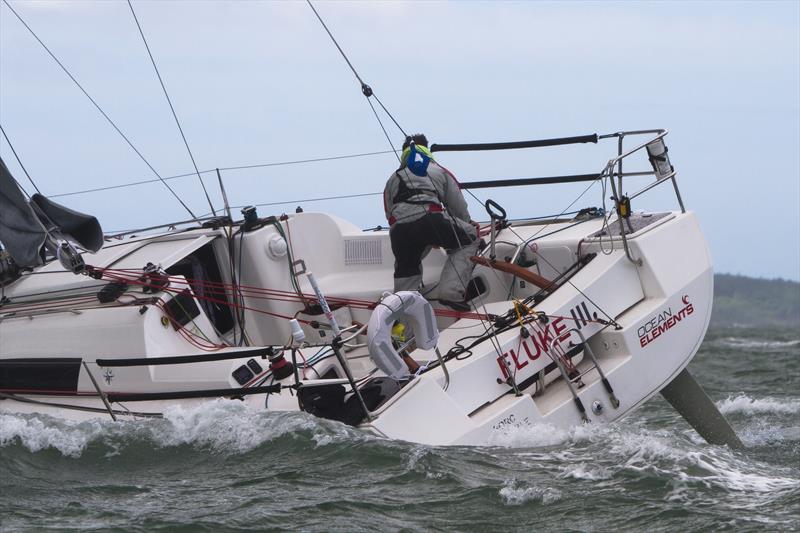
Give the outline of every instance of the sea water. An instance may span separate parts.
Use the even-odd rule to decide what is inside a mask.
[[[295,413],[272,414],[248,411],[238,402],[220,401],[198,410],[173,409],[161,420],[115,423],[107,419],[78,423],[42,416],[0,415],[0,531],[375,531],[536,531],[683,530],[788,531],[800,529],[800,332],[789,330],[737,329],[711,330],[690,369],[742,437],[746,450],[708,445],[658,396],[617,424],[584,426],[566,430],[543,426],[508,431],[484,447],[433,447],[379,439],[342,425]]]

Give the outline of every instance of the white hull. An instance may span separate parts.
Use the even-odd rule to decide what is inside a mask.
[[[700,347],[709,322],[713,295],[712,262],[695,214],[684,209],[664,142],[664,129],[521,143],[534,146],[616,139],[618,153],[600,174],[516,180],[510,185],[601,180],[611,186],[617,213],[613,218],[597,208],[583,210],[574,217],[507,222],[501,206],[485,204],[492,221],[490,244],[479,252],[468,292],[469,313],[431,307],[447,253],[435,248],[424,259],[421,292],[384,293],[393,286],[394,259],[388,231],[363,231],[348,222],[320,213],[300,213],[280,218],[249,216],[239,223],[221,219],[209,226],[109,242],[95,254],[85,254],[85,277],[67,273],[54,261],[7,285],[0,306],[0,411],[49,414],[74,418],[102,416],[125,419],[160,415],[172,406],[199,407],[211,397],[244,402],[254,410],[301,411],[354,425],[382,437],[436,445],[486,444],[510,428],[539,425],[555,427],[610,423],[624,416],[659,391],[708,442],[741,446],[741,442],[685,368]],[[664,183],[672,184],[680,210],[631,214],[630,200]],[[622,173],[622,159],[647,152],[653,171]],[[621,195],[624,176],[656,176],[631,197]],[[654,134],[651,139],[624,153],[624,137]],[[416,330],[416,340],[390,336],[398,323]]]
[[[538,270],[564,268],[580,243],[582,255],[598,251],[598,255],[535,308],[551,316],[549,324],[530,323],[531,337],[522,341],[519,327],[498,335],[496,340],[518,385],[553,361],[543,346],[560,334],[562,353],[581,339],[567,330],[579,325],[620,403],[614,408],[596,370],[589,370],[581,379],[584,386],[576,390],[591,424],[616,421],[660,390],[689,363],[703,338],[710,317],[713,281],[710,257],[694,214],[675,212],[628,236],[632,256],[643,259],[641,267],[628,260],[618,239],[609,255],[602,254],[600,247],[610,248],[608,237],[602,242],[588,237],[600,229],[602,220],[591,220],[538,242],[538,253],[548,260]],[[474,348],[468,359],[447,361],[450,381],[446,391],[443,369],[436,367],[414,379],[371,414],[372,420],[360,424],[365,430],[390,438],[432,444],[483,444],[510,426],[545,424],[566,428],[583,422],[566,382],[557,370],[547,373],[545,390],[535,397],[536,384],[528,386],[517,396],[506,381],[495,344],[488,341]],[[197,352],[171,328],[161,325],[161,315],[153,309],[140,315],[138,306],[14,317],[5,316],[0,323],[0,352],[5,360],[18,358],[79,357],[88,364],[103,393],[199,390],[241,387],[231,376],[231,371],[247,362],[247,358],[186,365],[119,367],[108,370],[92,360],[137,357],[155,358]],[[295,250],[317,270],[323,290],[330,296],[376,299],[380,290],[391,284],[391,255],[384,252],[381,264],[326,269],[321,258],[333,255],[328,244],[366,237],[345,223],[322,215],[304,214],[290,218]],[[77,395],[14,393],[14,397],[91,409],[86,411],[7,399],[0,402],[0,411],[33,412],[76,418],[109,415],[84,368],[79,369]],[[276,232],[268,227],[245,235],[245,272],[252,272],[248,286],[271,278],[269,285],[288,284],[288,274],[279,268],[264,269],[258,256]],[[502,314],[511,306],[506,294],[511,283],[516,283],[514,292],[525,294],[511,276],[478,266],[476,272],[489,288],[479,299],[481,313]],[[477,319],[440,319],[439,349],[446,354],[458,339],[483,332],[485,325]],[[200,398],[162,401],[117,402],[112,406],[118,418],[127,416],[126,411],[158,415],[171,405],[194,406],[206,401]],[[285,390],[278,393],[249,395],[240,400],[257,409],[299,410],[294,391]],[[256,326],[250,339],[262,344],[276,343],[277,338],[285,338],[286,325],[251,313],[247,322]],[[213,231],[163,239],[176,257],[202,239],[213,240]],[[357,379],[375,370],[363,349],[355,348],[347,354]],[[297,303],[267,302],[273,312],[297,311]],[[388,250],[387,233],[368,233],[368,240]],[[434,278],[442,256],[428,257],[426,277]],[[306,223],[339,235],[310,235],[302,231]],[[411,354],[420,363],[436,360],[434,353],[417,350]],[[621,328],[583,320],[590,312],[607,321],[612,320]],[[579,353],[574,360],[582,373],[591,367],[590,359]],[[194,320],[198,330],[212,330],[203,313]],[[536,231],[537,225],[515,227],[521,238]],[[354,320],[365,322],[370,311],[351,309]],[[334,358],[328,358],[325,367],[314,367],[319,374],[337,366]],[[76,287],[94,280],[74,279]],[[42,282],[43,276],[23,282]],[[102,251],[115,257],[112,247]]]

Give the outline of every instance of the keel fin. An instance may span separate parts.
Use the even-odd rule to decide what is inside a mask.
[[[661,394],[672,406],[709,444],[726,445],[735,449],[741,449],[745,447],[728,422],[689,371],[685,368],[676,378],[661,390]]]

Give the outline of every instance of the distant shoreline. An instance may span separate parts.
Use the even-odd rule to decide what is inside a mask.
[[[740,326],[762,326],[800,327],[800,283],[781,279],[763,279],[731,274],[715,274],[714,303],[711,321],[711,327]]]

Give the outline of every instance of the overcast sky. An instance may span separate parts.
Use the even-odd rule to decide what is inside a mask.
[[[425,132],[433,142],[484,142],[532,139],[664,127],[685,204],[698,213],[718,271],[800,280],[800,2],[325,2],[314,3],[361,75],[406,130]],[[390,147],[349,69],[305,2],[209,1],[134,1],[134,6],[200,170],[383,151]],[[156,178],[3,3],[0,7],[0,121],[42,193],[50,195]],[[125,1],[8,1],[163,177],[184,174],[194,170]],[[397,163],[392,153],[327,162],[222,171],[231,204],[293,202],[258,208],[262,215],[292,211],[300,199],[378,192]],[[545,149],[439,155],[437,159],[463,180],[597,172],[616,151],[614,143]],[[159,182],[147,185],[54,198],[61,203],[97,215],[107,232],[188,218],[188,214]],[[586,185],[475,191],[504,205],[512,218],[560,213]],[[379,195],[344,200],[301,203],[305,209],[332,212],[366,228],[385,223]],[[169,181],[198,215],[210,211],[195,176]],[[667,186],[634,202],[634,209],[674,209],[677,204]],[[3,139],[0,153],[17,178],[32,191]],[[602,206],[601,188],[593,187],[575,206]],[[203,174],[216,206],[222,206],[214,174]],[[395,145],[403,141],[400,132],[382,115]],[[632,193],[647,182],[631,178],[624,188]],[[484,219],[481,206],[471,201],[473,218]],[[627,166],[627,170],[648,169],[644,159]]]

